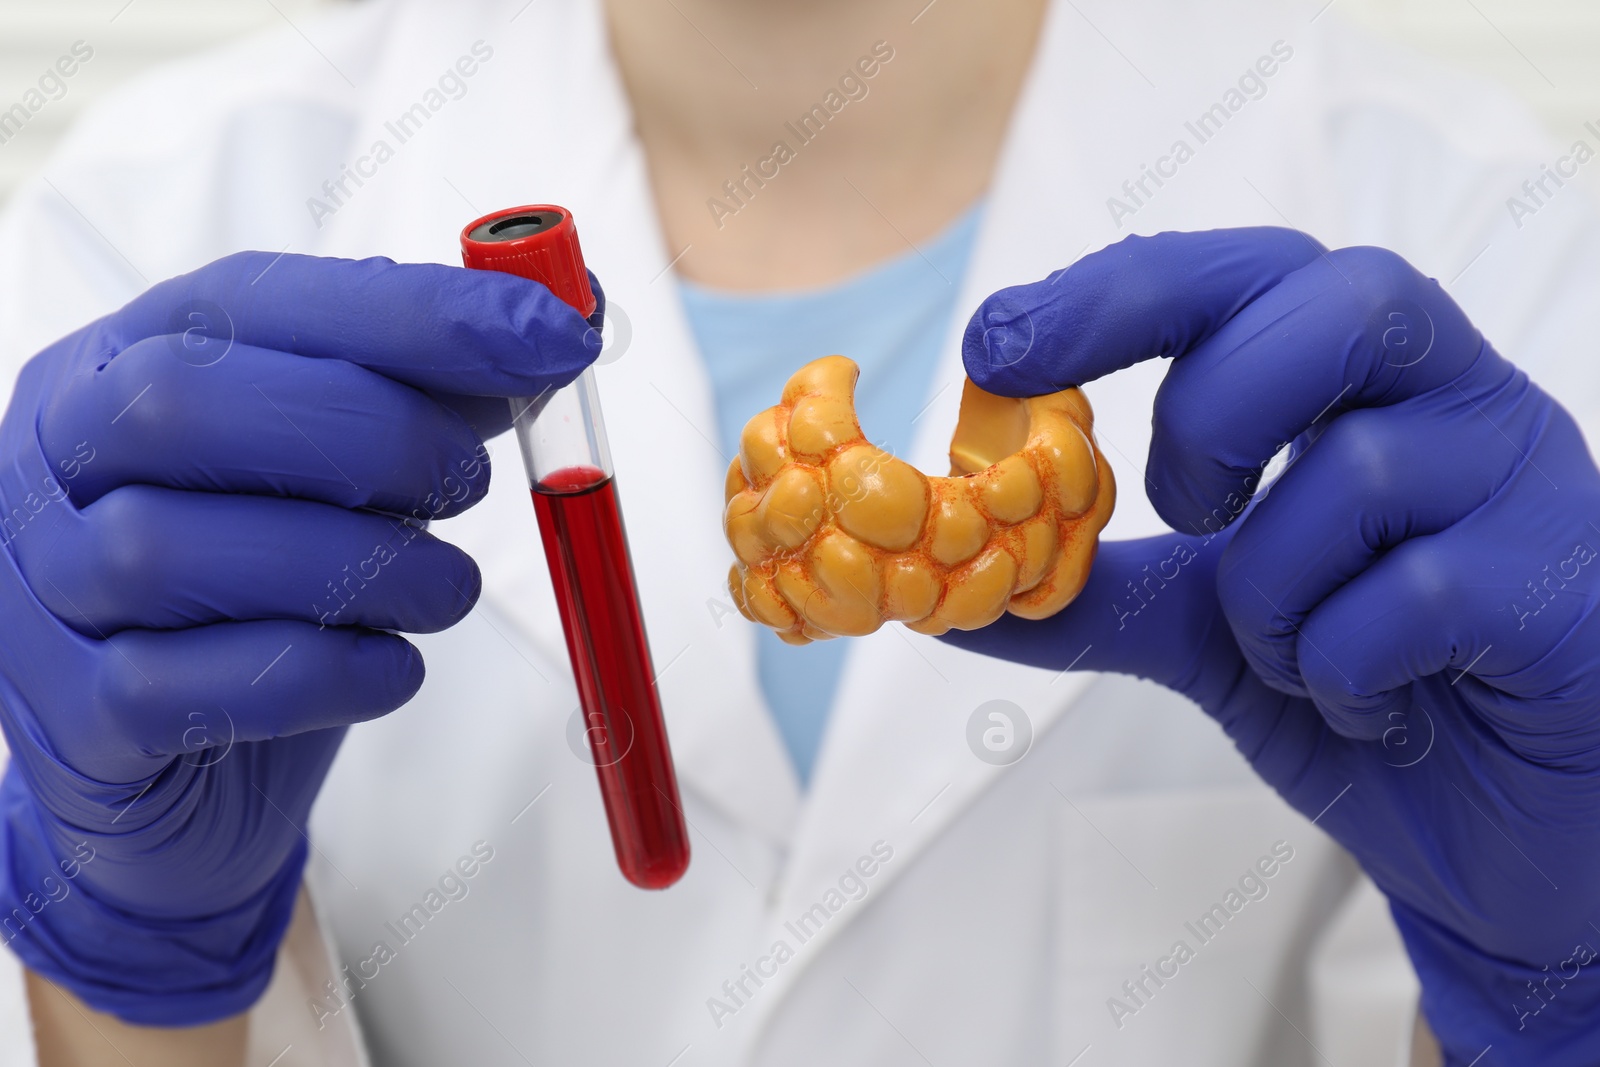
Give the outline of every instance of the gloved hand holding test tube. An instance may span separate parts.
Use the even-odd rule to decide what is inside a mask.
[[[659,889],[675,884],[689,865],[688,840],[620,510],[593,371],[590,367],[568,386],[535,397],[512,399],[512,411],[553,584],[619,866],[627,880],[642,888]],[[497,211],[466,226],[460,239],[465,266],[511,273],[540,282],[587,318],[597,307],[570,212],[548,204]]]

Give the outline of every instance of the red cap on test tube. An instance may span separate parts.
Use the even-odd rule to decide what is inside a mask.
[[[576,228],[568,211],[552,205],[532,205],[495,212],[470,224],[462,233],[461,243],[464,266],[510,273],[542,283],[557,296],[587,319],[597,306],[579,244]]]
[[[511,406],[579,694],[582,730],[595,765],[619,867],[628,881],[643,888],[665,888],[680,879],[690,861],[688,839],[634,579],[593,372],[588,369],[568,387],[540,397],[512,399]],[[531,205],[496,212],[467,225],[460,238],[465,266],[511,273],[542,283],[587,319],[597,307],[570,212],[552,205]]]

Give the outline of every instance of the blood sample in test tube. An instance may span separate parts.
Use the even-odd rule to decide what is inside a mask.
[[[628,881],[644,889],[664,889],[680,879],[689,863],[688,839],[620,508],[593,368],[559,391],[511,401],[516,430],[578,690],[580,705],[619,867]],[[499,211],[469,223],[460,237],[466,267],[507,272],[540,282],[587,319],[597,308],[571,214],[557,205],[531,205]]]

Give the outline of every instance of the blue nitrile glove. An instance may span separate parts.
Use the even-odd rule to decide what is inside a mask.
[[[968,649],[1057,669],[1071,665],[1148,677],[1192,698],[1217,720],[1267,783],[1353,852],[1386,895],[1423,984],[1423,1007],[1453,1066],[1600,1064],[1600,641],[1600,477],[1572,417],[1490,346],[1440,287],[1388,251],[1359,247],[1330,252],[1294,231],[1253,229],[1126,239],[1045,282],[1001,291],[985,301],[965,336],[967,373],[989,391],[1025,396],[1084,382],[1156,356],[1174,359],[1156,399],[1146,492],[1163,520],[1182,533],[1104,545],[1083,595],[1059,616],[1036,623],[1008,617],[985,630],[948,637]],[[1287,441],[1295,444],[1288,470],[1258,494],[1262,466]]]
[[[242,253],[154,287],[123,309],[57,343],[25,365],[0,431],[0,722],[13,757],[0,792],[0,935],[26,964],[97,1008],[142,1025],[193,1025],[243,1012],[264,989],[291,912],[307,853],[306,816],[348,724],[381,716],[408,701],[424,679],[417,650],[387,630],[434,632],[458,622],[476,602],[481,577],[469,556],[423,531],[422,521],[458,513],[481,499],[490,477],[482,439],[510,424],[506,397],[531,396],[572,379],[599,352],[599,334],[542,286],[518,277],[442,266]]]

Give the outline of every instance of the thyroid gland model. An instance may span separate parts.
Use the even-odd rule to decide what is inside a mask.
[[[1083,587],[1116,496],[1112,473],[1093,440],[1091,407],[1077,388],[1023,400],[995,396],[966,381],[950,450],[951,476],[930,478],[866,440],[855,413],[854,390],[859,371],[854,361],[835,355],[812,361],[788,379],[780,403],[753,417],[742,431],[740,453],[727,472],[724,530],[737,558],[728,578],[733,599],[744,616],[774,629],[789,644],[871,633],[890,620],[927,635],[983,627],[1007,612],[1031,620],[1051,616],[1069,604]]]

